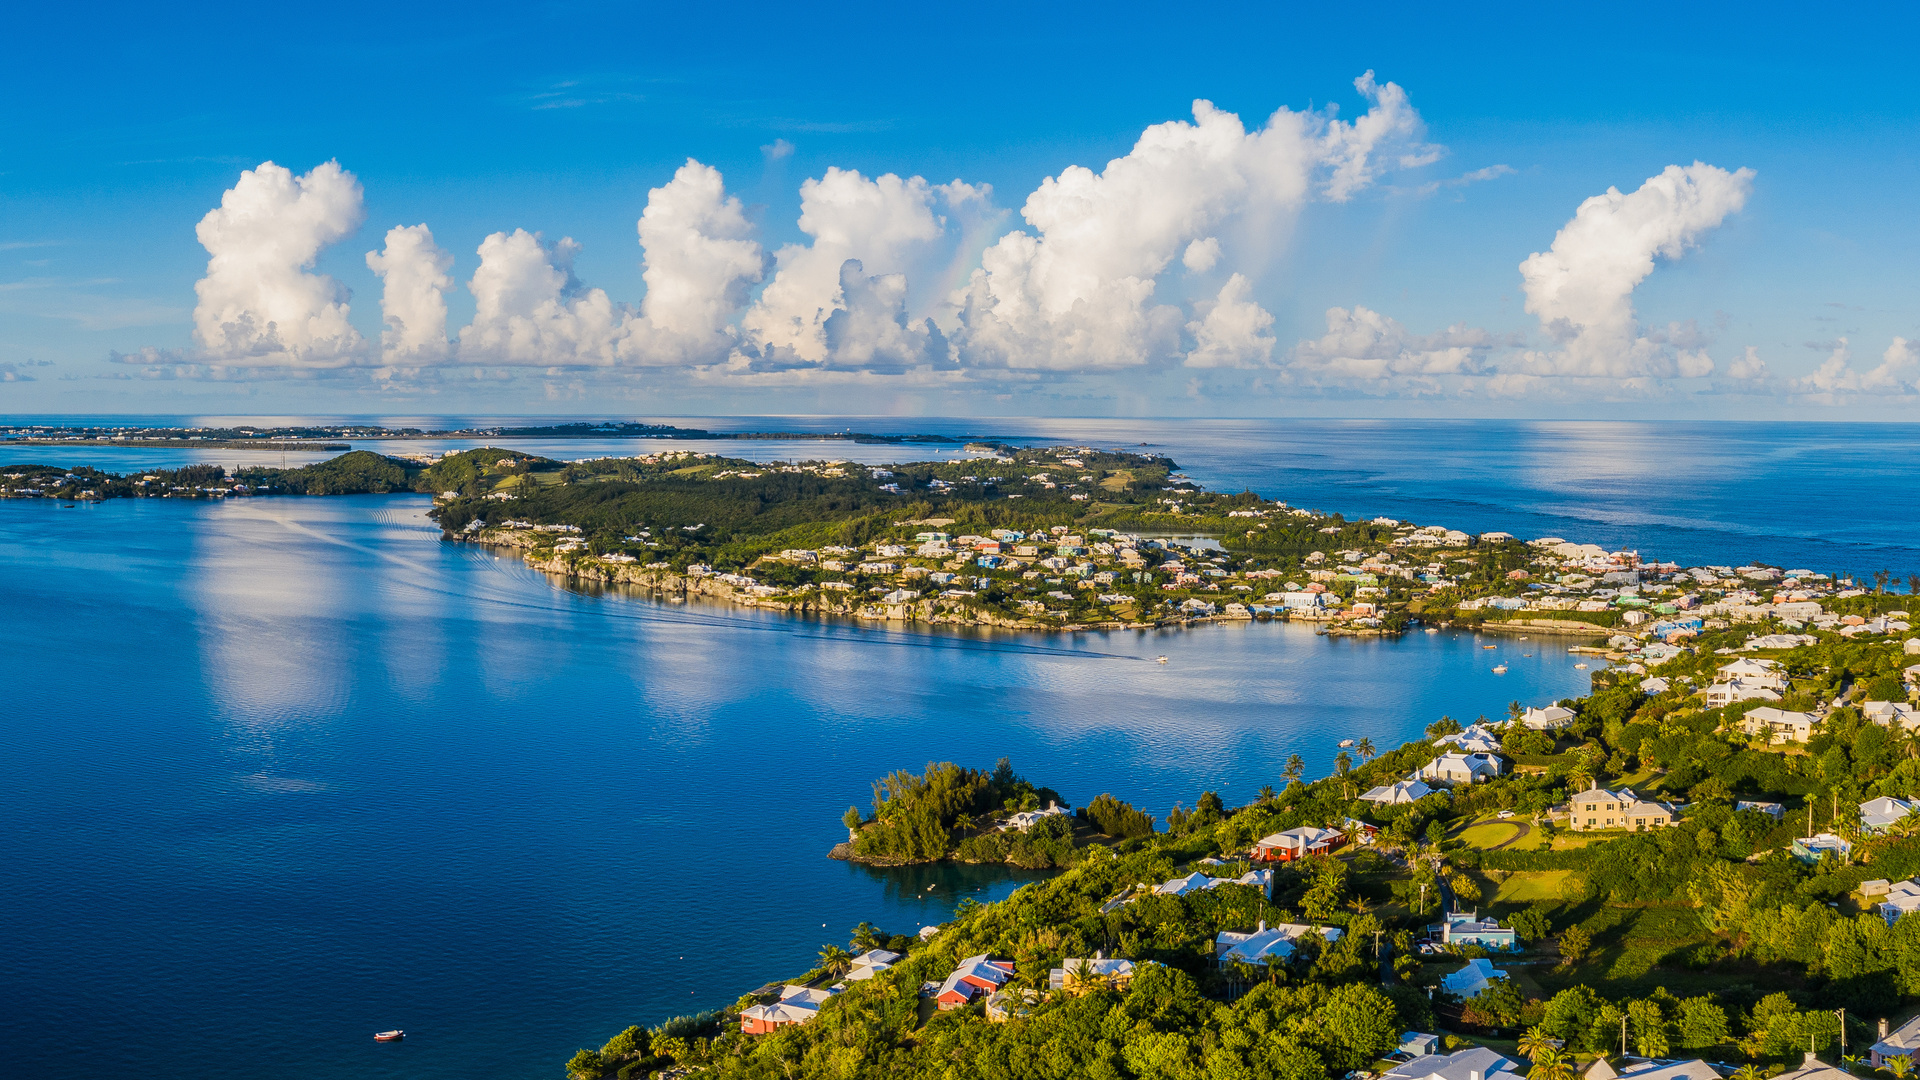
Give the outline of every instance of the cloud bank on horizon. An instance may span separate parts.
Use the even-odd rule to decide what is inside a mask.
[[[1099,172],[1075,164],[1044,180],[1019,208],[1025,227],[1003,232],[989,186],[833,168],[801,184],[799,230],[807,239],[769,252],[718,170],[691,159],[649,195],[636,225],[646,291],[635,306],[579,281],[572,269],[580,245],[517,228],[486,236],[466,287],[476,312],[466,327],[448,326],[453,260],[425,223],[392,227],[365,263],[381,282],[382,331],[375,342],[354,329],[346,290],[313,268],[321,251],[358,230],[366,215],[360,181],[333,160],[300,175],[270,161],[245,172],[196,228],[210,261],[196,288],[193,349],[115,355],[153,378],[351,377],[398,389],[471,375],[775,386],[805,383],[1011,388],[1121,372],[1193,369],[1195,377],[1235,375],[1253,392],[1508,397],[1660,393],[1676,384],[1729,393],[1783,392],[1834,404],[1857,394],[1920,394],[1920,349],[1897,338],[1876,369],[1854,369],[1846,340],[1806,379],[1775,380],[1753,346],[1716,362],[1714,336],[1692,320],[1646,329],[1634,313],[1633,294],[1661,262],[1679,260],[1746,205],[1756,174],[1707,164],[1671,165],[1628,194],[1613,187],[1582,202],[1547,247],[1517,264],[1526,312],[1538,319],[1537,331],[1497,333],[1460,323],[1424,334],[1360,305],[1326,311],[1326,335],[1281,348],[1259,277],[1307,204],[1347,202],[1394,174],[1427,166],[1443,156],[1402,87],[1365,74],[1353,83],[1369,106],[1357,119],[1281,107],[1250,131],[1238,116],[1196,100],[1191,119],[1155,124]],[[1497,165],[1467,173],[1457,183],[1492,180],[1512,170]]]

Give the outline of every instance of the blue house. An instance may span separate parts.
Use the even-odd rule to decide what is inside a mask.
[[[1513,951],[1520,947],[1513,929],[1501,926],[1493,919],[1479,920],[1476,913],[1449,912],[1442,928],[1442,941],[1447,944],[1466,945],[1477,945],[1490,951]]]

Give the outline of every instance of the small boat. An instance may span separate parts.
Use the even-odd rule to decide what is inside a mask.
[[[1586,670],[1588,667],[1588,665],[1584,663],[1577,663],[1575,666],[1576,670]]]
[[[1495,674],[1502,675],[1508,672],[1508,666],[1504,664],[1494,666],[1491,670]]]
[[[1164,655],[1160,655],[1155,658],[1155,663],[1165,664],[1169,662],[1169,658]]]
[[[1440,632],[1438,628],[1432,627],[1427,627],[1424,631],[1425,633],[1436,634]]]
[[[1342,740],[1337,744],[1339,749],[1340,748],[1344,749],[1353,747],[1356,744],[1354,739],[1349,738]]]
[[[375,1040],[383,1042],[398,1041],[404,1039],[405,1032],[397,1029],[374,1034]]]
[[[1497,649],[1497,645],[1483,645],[1482,648],[1486,650],[1492,650]]]

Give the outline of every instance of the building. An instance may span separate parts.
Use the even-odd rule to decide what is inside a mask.
[[[1803,861],[1811,863],[1818,861],[1823,854],[1833,854],[1836,858],[1845,859],[1851,854],[1851,844],[1843,838],[1831,833],[1820,833],[1813,836],[1794,839],[1791,849],[1792,854]]]
[[[1784,693],[1789,687],[1777,661],[1761,659],[1742,658],[1720,667],[1717,671],[1719,677],[1715,682],[1739,682],[1746,685]]]
[[[1440,987],[1444,991],[1462,998],[1471,998],[1487,987],[1494,980],[1508,978],[1504,970],[1493,968],[1490,961],[1484,958],[1473,958],[1464,967],[1442,977]]]
[[[1521,722],[1533,730],[1546,731],[1556,731],[1571,725],[1577,717],[1572,709],[1556,704],[1542,708],[1530,708],[1524,711],[1520,718]]]
[[[1782,699],[1778,692],[1766,687],[1753,685],[1740,680],[1715,682],[1705,690],[1705,702],[1708,708],[1717,708],[1743,701],[1760,700],[1776,702]]]
[[[1475,724],[1459,732],[1445,736],[1435,741],[1435,745],[1454,745],[1461,753],[1493,753],[1501,750],[1501,740],[1493,730],[1483,725]]]
[[[995,1022],[1006,1022],[1028,1015],[1041,999],[1040,994],[1033,989],[1004,987],[987,996],[985,1010],[988,1019]]]
[[[1506,1080],[1517,1080],[1516,1062],[1484,1047],[1476,1047],[1451,1054],[1427,1054],[1414,1057],[1383,1074],[1381,1080]]]
[[[1885,898],[1877,905],[1877,909],[1890,926],[1901,917],[1920,910],[1920,882],[1911,879],[1887,886]]]
[[[1885,834],[1915,810],[1914,804],[1897,798],[1881,797],[1860,804],[1859,808],[1862,828],[1869,833]]]
[[[1872,1068],[1885,1069],[1887,1060],[1894,1057],[1904,1056],[1912,1060],[1920,1060],[1920,1017],[1916,1017],[1895,1030],[1889,1032],[1888,1023],[1884,1018],[1879,1021],[1878,1039],[1870,1049],[1869,1058]]]
[[[1337,830],[1303,826],[1267,836],[1256,843],[1251,856],[1255,859],[1269,861],[1290,861],[1317,854],[1327,854],[1344,844],[1346,837]]]
[[[1419,780],[1407,780],[1370,789],[1359,797],[1362,801],[1366,801],[1381,805],[1395,805],[1415,802],[1432,793],[1434,789]]]
[[[881,949],[872,949],[855,958],[846,977],[848,982],[869,980],[880,972],[887,970],[901,959],[901,954]]]
[[[1595,787],[1572,797],[1569,803],[1569,827],[1576,831],[1590,831],[1612,829],[1639,831],[1672,825],[1675,815],[1673,808],[1668,804],[1643,800],[1629,789],[1624,788],[1617,792]]]
[[[821,1005],[833,996],[834,991],[790,984],[783,987],[779,1000],[773,1003],[753,1006],[741,1012],[741,1031],[745,1034],[767,1034],[782,1027],[805,1023],[815,1018]]]
[[[1735,805],[1735,811],[1753,811],[1765,814],[1777,822],[1783,821],[1784,815],[1784,807],[1781,803],[1757,801],[1737,801]]]
[[[944,1011],[962,1007],[1001,988],[1014,974],[1014,964],[1010,961],[993,961],[987,953],[962,960],[941,984],[934,995],[937,1009]]]
[[[1710,1080],[1722,1080],[1721,1074],[1702,1059],[1678,1060],[1652,1060],[1640,1062],[1624,1068],[1617,1073],[1619,1080]]]
[[[1447,753],[1440,756],[1421,768],[1416,775],[1421,779],[1432,782],[1455,783],[1473,783],[1498,777],[1502,773],[1504,765],[1503,759],[1495,755],[1484,753],[1469,754]]]
[[[1868,701],[1861,704],[1863,715],[1868,719],[1884,726],[1895,727],[1910,731],[1920,726],[1920,710],[1904,702]],[[1909,667],[1908,671],[1909,677],[1915,669]]]
[[[1103,958],[1096,955],[1093,959],[1068,958],[1062,961],[1062,966],[1049,970],[1049,987],[1051,991],[1075,994],[1103,988],[1125,990],[1134,976],[1135,964],[1132,960]]]
[[[1318,934],[1327,942],[1338,941],[1344,932],[1338,928],[1325,928],[1301,924],[1280,923],[1270,927],[1263,920],[1253,932],[1221,931],[1216,938],[1216,960],[1223,969],[1236,961],[1252,964],[1264,963],[1270,958],[1285,960],[1292,955],[1297,940],[1309,934]]]
[[[1740,724],[1743,731],[1750,735],[1768,734],[1770,743],[1807,742],[1811,737],[1813,726],[1819,721],[1811,713],[1787,711],[1769,706],[1763,706],[1747,712],[1741,719]]]
[[[1402,1032],[1400,1045],[1395,1052],[1410,1058],[1427,1056],[1434,1053],[1439,1044],[1438,1035],[1410,1031]]]
[[[1819,1060],[1815,1053],[1809,1051],[1804,1054],[1802,1067],[1778,1074],[1772,1080],[1855,1080],[1852,1074],[1837,1068],[1830,1066]]]
[[[1450,912],[1445,917],[1441,933],[1443,943],[1453,945],[1477,945],[1485,949],[1511,951],[1520,948],[1514,929],[1502,926],[1494,919],[1479,920],[1475,912],[1464,913]]]
[[[1010,815],[1002,824],[999,831],[1024,831],[1048,817],[1057,816],[1066,816],[1070,813],[1056,802],[1050,802],[1046,809],[1030,811],[1023,811]]]

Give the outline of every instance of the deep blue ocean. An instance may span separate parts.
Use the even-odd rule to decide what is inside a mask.
[[[1444,712],[1464,719],[1584,691],[1588,674],[1552,643],[1504,640],[1490,653],[1468,634],[1415,634],[1394,642],[1333,639],[1277,624],[1044,638],[887,630],[560,587],[513,561],[441,541],[419,495],[200,502],[129,500],[72,509],[41,501],[0,501],[0,718],[0,1056],[8,1076],[193,1078],[559,1077],[564,1058],[626,1026],[727,1003],[766,980],[796,973],[861,919],[900,933],[939,919],[963,896],[1004,896],[1020,879],[992,871],[875,872],[826,859],[841,813],[887,771],[943,759],[984,766],[1001,756],[1078,804],[1105,790],[1157,813],[1210,787],[1243,802],[1297,751],[1322,773],[1345,736],[1397,745]],[[1205,484],[1251,488],[1305,506],[1628,546],[1688,562],[1768,561],[1837,569],[1920,571],[1911,511],[1920,429],[1905,427],[1199,422],[785,421],[779,425],[1002,435],[1157,448]],[[247,457],[239,452],[90,451],[102,460],[0,445],[0,464],[33,459],[128,469]],[[742,457],[921,457],[889,446],[720,443]],[[543,447],[563,457],[632,452],[631,443]],[[405,1044],[373,1044],[372,1031],[407,1029]]]

